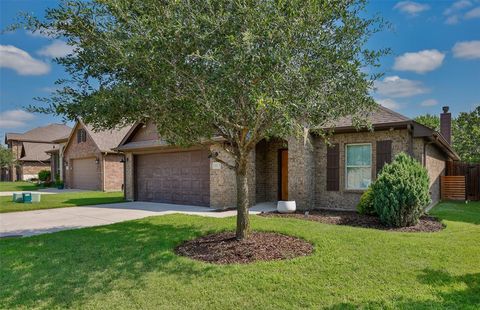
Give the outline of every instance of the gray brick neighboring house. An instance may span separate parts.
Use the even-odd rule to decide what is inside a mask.
[[[17,161],[17,165],[2,169],[2,181],[10,181],[29,180],[33,178],[37,178],[40,170],[50,170],[50,156],[45,153],[48,150],[54,148],[57,144],[55,140],[68,134],[72,129],[64,124],[50,124],[45,126],[35,128],[23,133],[6,133],[5,138],[5,143],[12,152]]]
[[[63,163],[63,177],[66,188],[108,191],[120,191],[123,189],[124,176],[124,155],[112,149],[120,143],[120,142],[129,130],[130,126],[116,130],[95,131],[91,126],[85,124],[80,120],[77,121],[66,142],[64,140],[62,149]],[[50,150],[51,154],[55,154],[54,150]]]
[[[385,108],[381,107],[368,116],[374,130],[358,130],[352,126],[352,120],[346,117],[324,129],[333,131],[328,144],[316,134],[309,133],[306,139],[271,140],[259,142],[251,155],[250,176],[250,196],[252,204],[282,200],[295,200],[299,209],[322,208],[351,210],[355,208],[363,192],[375,178],[380,169],[400,152],[406,152],[415,158],[427,168],[431,180],[430,189],[434,203],[438,201],[440,196],[440,176],[445,173],[446,161],[459,159],[449,144],[450,136],[446,137],[404,116]],[[225,143],[220,139],[187,149],[179,148],[165,143],[158,135],[154,124],[146,124],[138,123],[132,127],[116,149],[125,154],[125,193],[126,199],[206,206],[220,209],[234,207],[236,202],[235,176],[234,171],[208,157],[210,152],[218,152],[220,158],[229,161],[229,157],[220,150],[219,143]],[[450,114],[444,112],[442,128],[449,128]]]

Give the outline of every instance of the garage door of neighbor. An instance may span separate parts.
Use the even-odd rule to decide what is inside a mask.
[[[97,171],[97,165],[95,162],[95,158],[89,158],[85,159],[77,159],[73,160],[72,171],[72,178],[73,188],[77,189],[96,190],[100,190],[100,176]]]
[[[191,151],[171,153],[162,153],[139,155],[135,156],[135,169],[136,199],[142,201],[148,201],[168,203],[204,206],[209,206],[210,201],[209,166],[208,152],[203,150]]]

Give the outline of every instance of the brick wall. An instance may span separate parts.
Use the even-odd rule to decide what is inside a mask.
[[[135,200],[134,199],[134,157],[132,153],[126,153],[125,156],[125,199],[131,201]]]
[[[257,203],[262,202],[270,202],[278,200],[279,176],[279,150],[282,149],[288,148],[287,142],[282,140],[271,140],[269,141],[263,140],[257,144],[255,152],[255,157],[256,199],[255,199]]]
[[[123,158],[123,155],[117,154],[109,154],[104,157],[104,166],[105,164],[104,173],[104,191],[119,191],[123,190],[124,174],[124,163],[120,162]]]
[[[323,140],[318,137],[314,139],[316,171],[315,172],[316,181],[315,190],[315,208],[321,208],[354,210],[359,201],[361,195],[364,191],[358,191],[346,190],[345,181],[345,145],[351,143],[372,143],[372,181],[376,176],[376,141],[387,140],[392,140],[392,159],[397,154],[401,152],[408,152],[410,136],[407,130],[396,130],[392,131],[386,131],[366,132],[335,134],[331,137],[330,142],[340,144],[340,191],[326,191],[326,164],[327,146]]]
[[[296,207],[300,210],[315,208],[315,182],[316,161],[314,139],[309,133],[307,137],[293,137],[288,140],[288,180],[289,200],[293,200],[296,201]]]
[[[432,200],[431,206],[435,205],[436,203],[440,201],[440,176],[445,175],[446,165],[446,160],[448,159],[436,146],[428,143],[425,147],[426,159],[425,167],[427,168],[430,181],[430,193]]]
[[[73,181],[74,166],[73,163],[75,159],[91,158],[93,159],[98,158],[99,162],[97,166],[97,172],[99,180],[97,180],[100,185],[100,190],[102,190],[101,184],[103,184],[102,175],[102,155],[100,151],[90,136],[87,131],[87,137],[85,142],[77,143],[77,131],[83,127],[79,124],[76,128],[69,142],[64,151],[64,159],[68,165],[65,168],[65,178],[64,183],[67,188],[71,188],[74,186]]]
[[[22,176],[22,180],[29,180],[33,178],[38,178],[38,173],[43,170],[46,170],[51,171],[50,167],[50,163],[34,162],[26,161],[28,162],[23,162],[21,166]]]

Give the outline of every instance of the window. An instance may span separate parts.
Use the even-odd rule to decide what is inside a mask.
[[[372,155],[371,148],[371,144],[350,144],[346,146],[346,189],[360,190],[365,189],[370,185],[371,181],[371,159]]]
[[[77,132],[77,143],[87,142],[86,141],[86,133],[85,129],[79,129]]]

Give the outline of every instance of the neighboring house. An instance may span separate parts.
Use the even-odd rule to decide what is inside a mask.
[[[117,130],[98,131],[94,131],[92,127],[84,124],[80,119],[76,124],[63,148],[64,172],[64,184],[68,188],[108,191],[119,191],[123,189],[124,173],[124,156],[118,152],[113,150],[127,133],[130,127]]]
[[[440,176],[445,173],[446,161],[459,159],[451,147],[449,134],[451,118],[450,113],[442,113],[442,130],[445,136],[393,111],[382,107],[368,116],[374,130],[358,130],[352,126],[352,121],[349,117],[332,124],[334,132],[330,137],[330,147],[319,135],[309,134],[308,139],[262,140],[251,155],[250,170],[250,195],[251,203],[272,202],[279,200],[295,200],[299,209],[322,208],[351,210],[355,208],[363,192],[376,177],[381,168],[400,152],[406,152],[415,158],[427,168],[430,178],[430,189],[433,202],[440,200]],[[133,126],[116,149],[125,153],[126,158],[125,177],[125,197],[130,200],[150,201],[226,208],[235,206],[236,200],[235,176],[234,171],[208,157],[211,152],[219,152],[219,158],[232,161],[218,146],[221,140],[213,141],[186,149],[170,145],[161,140],[154,125],[140,123]]]
[[[51,124],[46,126],[35,128],[24,133],[7,133],[5,136],[5,143],[12,151],[17,162],[15,166],[10,167],[8,170],[9,181],[26,180],[32,179],[38,177],[38,172],[42,170],[50,170],[50,156],[44,152],[51,149],[56,145],[55,140],[68,134],[72,129],[64,124]]]
[[[56,180],[57,175],[62,182],[65,177],[65,172],[64,149],[70,135],[67,135],[63,137],[52,141],[57,144],[50,149],[45,152],[50,156],[50,166],[52,173],[52,180]]]

